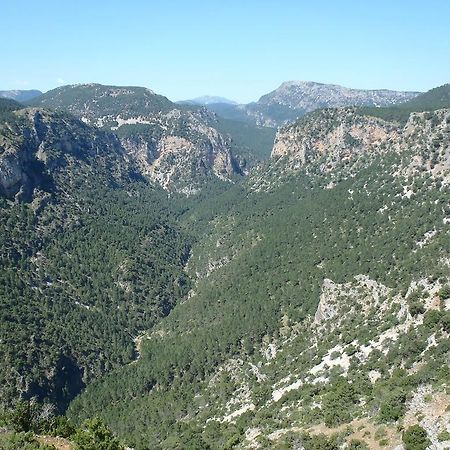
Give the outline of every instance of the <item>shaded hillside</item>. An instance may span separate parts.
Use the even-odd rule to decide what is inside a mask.
[[[136,357],[134,339],[142,330],[147,330],[171,310],[179,297],[187,292],[190,283],[183,270],[189,250],[190,238],[174,224],[176,200],[170,207],[165,193],[145,182],[115,136],[93,128],[66,114],[36,109],[25,109],[10,115],[0,126],[0,263],[2,268],[0,287],[1,319],[0,353],[4,362],[0,371],[0,395],[2,404],[8,404],[18,397],[52,401],[61,410],[93,378],[113,368],[131,361]]]
[[[240,164],[243,169],[248,171],[254,164],[268,159],[272,149],[276,131],[275,129],[267,127],[262,127],[229,119],[218,117],[216,127],[220,132],[231,137],[231,142],[233,154],[240,158],[244,158],[244,161]]]

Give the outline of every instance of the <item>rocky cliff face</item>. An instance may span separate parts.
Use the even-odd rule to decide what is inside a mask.
[[[395,151],[397,152],[410,151],[415,153],[412,163],[415,167],[420,167],[433,173],[448,176],[449,166],[449,147],[450,137],[449,132],[450,110],[446,109],[423,113],[412,113],[404,128],[397,123],[387,121],[374,117],[360,115],[354,108],[324,110],[306,117],[293,124],[278,130],[272,153],[273,158],[284,157],[290,170],[295,170],[315,161],[320,161],[322,172],[331,171],[339,164],[354,162],[361,156],[372,157],[383,153]]]
[[[0,124],[0,195],[12,199],[29,201],[37,191],[49,192],[54,188],[55,180],[60,173],[64,172],[73,177],[84,171],[94,162],[110,171],[110,178],[126,176],[131,166],[119,141],[114,135],[102,132],[88,126],[73,117],[63,114],[51,112],[35,108],[15,111],[8,120]]]
[[[231,152],[230,140],[214,128],[214,115],[205,109],[177,106],[164,97],[156,94],[149,89],[133,87],[116,87],[91,84],[62,87],[50,92],[39,98],[37,102],[41,105],[61,110],[66,110],[79,117],[85,123],[116,133],[119,137],[123,147],[136,162],[144,176],[157,183],[167,190],[174,190],[188,195],[196,193],[201,189],[206,181],[215,178],[228,181],[241,174],[238,162],[234,158]]]
[[[117,131],[123,146],[138,163],[144,175],[168,190],[175,190],[188,195],[197,193],[208,179],[215,177],[225,181],[230,181],[241,173],[240,169],[230,150],[231,143],[229,138],[218,132],[213,126],[212,119],[205,110],[195,111],[187,111],[173,110],[165,114],[160,114],[155,117],[130,119],[135,123],[129,124],[130,120],[118,127]],[[120,123],[120,116],[115,119]]]
[[[387,123],[380,119],[356,115],[353,109],[329,109],[301,120],[297,124],[283,128],[277,133],[271,156],[275,157],[286,156],[291,157],[305,164],[324,155],[330,156],[331,161],[338,162],[366,149],[371,145],[375,149],[399,132],[398,127],[394,124]]]

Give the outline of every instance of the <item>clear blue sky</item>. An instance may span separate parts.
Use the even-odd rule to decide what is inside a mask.
[[[0,89],[50,89],[62,84],[97,82],[105,84],[146,86],[174,100],[190,98],[204,94],[221,95],[242,102],[251,101],[272,90],[285,80],[310,80],[359,88],[386,88],[402,90],[425,90],[450,81],[450,0],[335,0],[297,1],[211,0],[207,1],[97,0],[0,0],[0,54],[1,60]]]

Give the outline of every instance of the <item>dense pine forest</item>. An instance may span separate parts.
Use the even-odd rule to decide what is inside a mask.
[[[450,224],[450,86],[444,85],[396,106],[317,110],[278,130],[220,117],[201,108],[179,107],[148,90],[133,87],[125,94],[117,88],[88,85],[62,88],[35,98],[29,106],[0,98],[0,392],[1,414],[0,449],[45,449],[68,445],[76,449],[236,449],[251,448],[358,449],[402,446],[409,450],[449,444]],[[173,146],[182,145],[189,159],[178,159]],[[86,119],[85,104],[91,102],[95,107]]]

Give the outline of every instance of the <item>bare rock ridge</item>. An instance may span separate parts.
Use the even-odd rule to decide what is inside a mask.
[[[117,137],[91,127],[70,115],[52,112],[36,108],[15,111],[10,118],[0,125],[0,196],[29,202],[38,191],[49,192],[53,190],[55,177],[61,172],[67,172],[71,177],[75,177],[91,164],[104,167],[112,179],[128,177],[131,166],[128,158]]]
[[[283,105],[293,109],[297,109],[309,112],[319,108],[330,107],[357,106],[389,106],[404,102],[420,94],[420,92],[413,92],[395,91],[384,89],[371,90],[355,89],[346,88],[338,85],[318,83],[309,81],[288,81],[281,84],[279,88],[270,93],[263,96],[259,99],[258,103],[266,105],[276,104]]]

